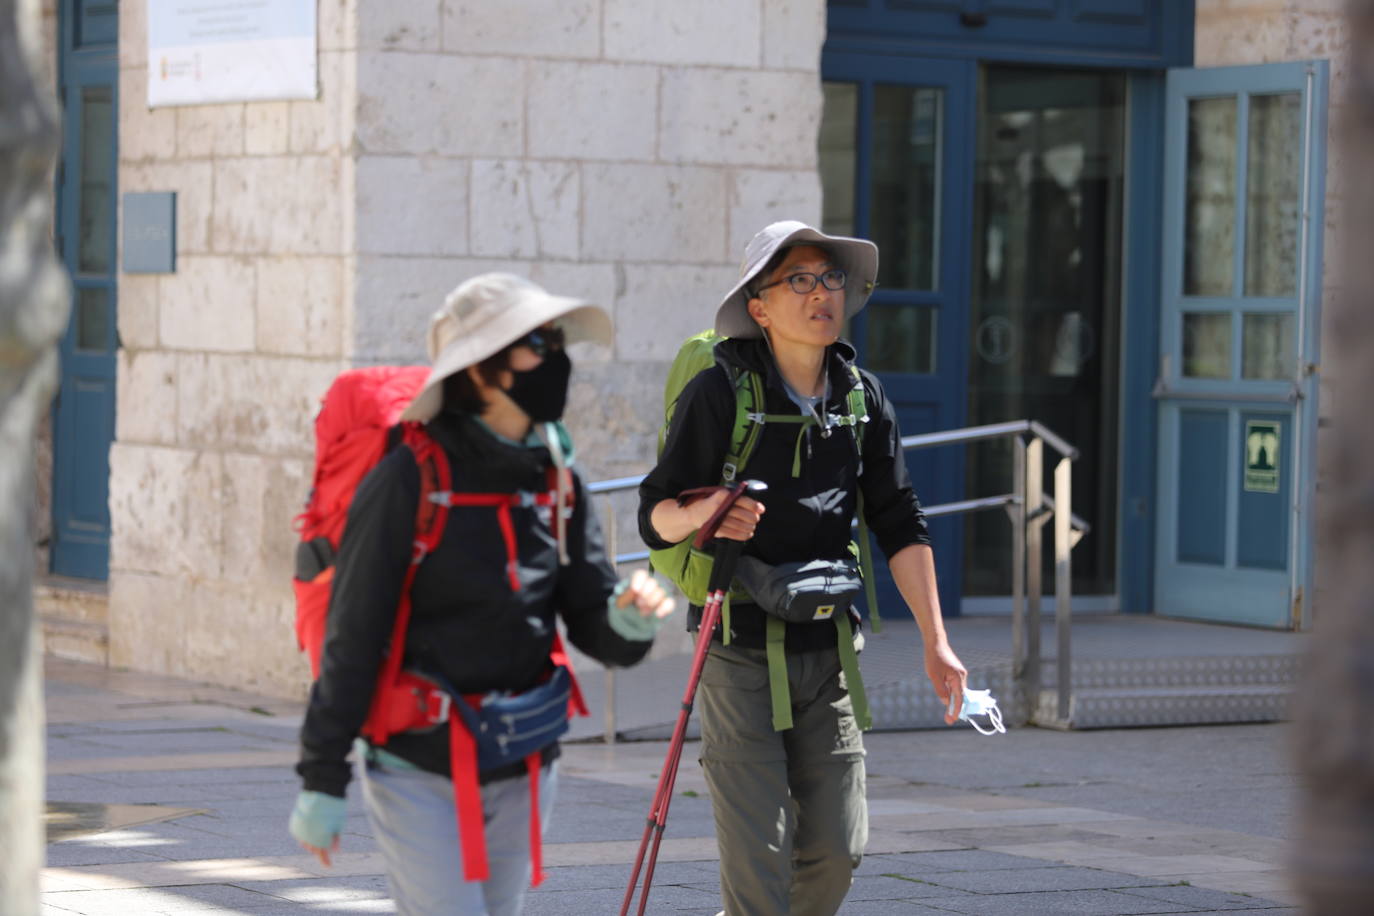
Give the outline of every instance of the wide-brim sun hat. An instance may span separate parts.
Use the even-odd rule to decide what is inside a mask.
[[[556,320],[569,344],[586,340],[608,346],[612,343],[611,319],[601,307],[578,298],[551,294],[530,280],[508,273],[486,273],[465,281],[453,290],[432,317],[426,342],[432,366],[423,388],[402,414],[401,420],[428,421],[442,408],[442,382],[448,377],[490,357],[536,328]]]
[[[748,313],[748,304],[755,279],[779,250],[802,245],[815,245],[828,253],[834,265],[846,272],[844,318],[849,320],[864,307],[876,283],[878,266],[878,248],[873,242],[856,238],[827,235],[800,221],[787,220],[771,223],[752,238],[746,248],[739,281],[724,298],[717,311],[714,326],[717,333],[731,338],[761,338],[764,332]]]

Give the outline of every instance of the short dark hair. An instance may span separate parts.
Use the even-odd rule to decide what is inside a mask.
[[[788,245],[778,249],[758,272],[756,272],[748,285],[748,297],[752,299],[758,296],[760,286],[765,285],[771,275],[782,263],[790,249],[795,246]]]
[[[486,409],[487,403],[467,372],[465,368],[445,378],[442,384],[443,405],[445,409],[455,409],[474,414],[480,414]],[[477,372],[485,384],[494,385],[498,383],[498,373],[509,368],[511,344],[476,364]]]

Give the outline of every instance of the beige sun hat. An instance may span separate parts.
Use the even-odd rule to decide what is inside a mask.
[[[467,280],[450,292],[441,308],[432,315],[427,341],[432,368],[423,388],[402,414],[401,420],[429,421],[442,407],[442,380],[491,356],[538,327],[557,319],[568,342],[591,341],[609,346],[612,341],[611,319],[601,307],[577,298],[554,295],[529,280],[509,273],[486,273]]]
[[[878,266],[878,248],[873,242],[862,239],[827,235],[800,221],[786,220],[772,223],[759,232],[747,245],[739,282],[724,298],[717,312],[714,326],[717,333],[731,338],[758,338],[763,336],[762,330],[748,313],[748,304],[752,282],[779,250],[800,245],[814,245],[825,250],[836,266],[844,270],[848,276],[845,292],[845,319],[851,318],[864,307],[876,283]]]

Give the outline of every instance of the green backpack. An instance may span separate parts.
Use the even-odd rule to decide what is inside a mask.
[[[681,393],[698,374],[718,364],[727,372],[736,395],[736,415],[720,477],[721,485],[732,485],[745,469],[756,448],[765,424],[784,423],[799,426],[791,474],[800,475],[801,448],[806,428],[816,425],[816,417],[798,414],[768,414],[761,411],[765,402],[763,379],[755,372],[741,369],[716,358],[716,345],[726,339],[709,329],[690,337],[681,347],[668,372],[664,395],[665,416],[658,438],[658,455],[662,455],[667,433]],[[652,568],[672,580],[692,604],[704,605],[714,557],[693,547],[691,535],[669,548],[649,551]],[[774,728],[779,731],[792,726],[784,653],[785,625],[781,619],[767,617],[766,645],[770,672]],[[847,613],[834,617],[839,633],[839,652],[858,723],[864,730],[872,727]],[[881,631],[872,572],[873,562],[861,491],[858,495],[858,539],[850,548],[858,555],[872,630],[876,633]],[[856,454],[861,454],[861,426],[870,421],[858,369],[850,367],[859,383],[850,390],[848,398],[849,415],[839,418],[839,425],[850,427]],[[737,580],[733,583],[722,608],[722,634],[725,645],[730,643],[730,600],[752,600]]]

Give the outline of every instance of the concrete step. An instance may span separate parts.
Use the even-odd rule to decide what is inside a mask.
[[[33,591],[34,611],[42,629],[45,654],[61,658],[104,665],[108,665],[108,590],[105,582],[53,576],[47,576],[36,582]]]
[[[36,581],[33,590],[34,609],[37,615],[72,621],[77,621],[104,625],[108,623],[108,590],[105,582],[56,576],[47,576]]]
[[[108,665],[108,650],[109,646],[108,629],[105,624],[43,615],[39,615],[39,621],[42,628],[45,654],[64,659],[104,665]]]

